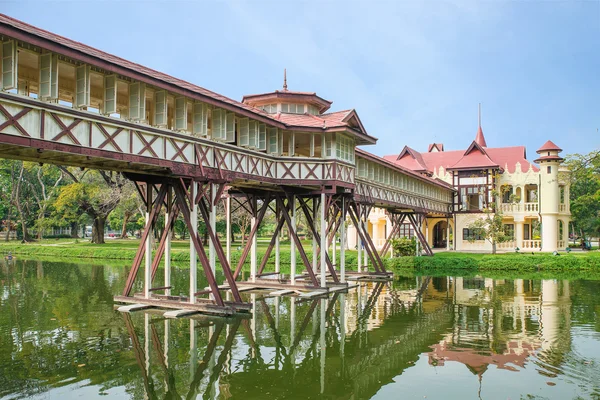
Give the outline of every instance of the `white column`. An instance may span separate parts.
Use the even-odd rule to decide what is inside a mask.
[[[337,245],[336,238],[336,234],[334,231],[333,236],[332,245],[331,249],[332,255],[331,261],[332,259],[332,263],[335,269],[337,269],[336,256],[336,250]]]
[[[215,207],[217,186],[213,183],[210,184],[209,209],[209,224],[216,238],[216,215],[217,211]],[[216,252],[214,243],[209,239],[209,260],[211,269],[214,275],[216,269]]]
[[[357,261],[358,265],[357,266],[357,270],[358,272],[362,272],[362,240],[359,234],[359,229],[361,229],[360,223],[361,225],[360,219],[358,219],[358,225],[356,226],[357,242]]]
[[[450,249],[450,225],[449,220],[446,220],[447,224],[446,241],[446,250],[449,251]]]
[[[196,322],[194,319],[190,319],[190,328],[189,326],[190,340],[190,382],[193,381],[195,375],[197,363],[197,343],[196,326]]]
[[[145,362],[146,374],[148,377],[150,370],[150,322],[150,316],[147,312],[144,315],[144,325],[145,337],[144,344],[145,358]]]
[[[342,217],[342,221],[340,225],[340,264],[341,282],[345,284],[345,239],[346,234],[345,225],[345,221],[343,217],[345,214],[345,199],[342,199]]]
[[[363,252],[363,263],[365,271],[368,271],[368,254],[366,250],[367,243],[364,243],[365,248]],[[363,233],[365,236],[369,235],[368,228],[368,221],[362,219],[361,223],[363,226]]]
[[[325,205],[326,197],[325,193],[321,193],[320,216],[320,220],[321,224],[320,229],[320,240],[321,238],[320,250],[321,286],[326,288],[326,272],[327,266],[326,262],[327,242],[327,222],[325,216]]]
[[[515,221],[515,246],[519,248],[519,249],[523,249],[524,226],[524,221]]]
[[[195,294],[197,291],[197,255],[195,247],[193,242],[190,237],[190,285],[189,302],[193,304],[196,302]],[[197,238],[198,226],[198,204],[192,204],[190,216],[192,227],[192,232],[190,232],[190,236],[195,235]],[[198,189],[198,183],[193,181],[191,185],[192,193],[192,199],[194,199]]]
[[[171,204],[172,202],[171,189],[169,186],[168,190],[167,203],[167,209],[165,217],[165,229],[168,230],[165,245],[164,255],[165,259],[165,263],[164,286],[168,288],[171,286],[171,239],[172,229],[168,228],[171,222],[171,218],[173,217]],[[165,289],[165,295],[171,295],[171,289]]]
[[[275,272],[278,273],[280,272],[280,233],[278,232],[275,239]],[[278,204],[276,204],[276,226],[278,225],[281,212],[279,208]]]
[[[145,243],[145,266],[144,289],[144,294],[146,299],[150,298],[151,280],[152,256],[152,246],[151,246],[153,234],[152,229],[150,218],[150,215],[152,207],[152,200],[153,192],[151,184],[147,184],[146,201],[147,201],[146,214],[146,229],[148,232],[147,237]],[[157,207],[161,207],[158,204]]]
[[[291,214],[292,212],[291,218],[292,232],[290,232],[290,264],[291,262],[290,279],[291,285],[295,285],[296,267],[296,247],[295,242],[291,236],[296,233],[296,214],[295,197],[296,196],[292,195],[291,200]]]
[[[163,355],[165,360],[165,364],[168,369],[169,363],[169,351],[170,329],[170,319],[166,318],[164,321],[164,350]]]
[[[252,242],[251,247],[251,281],[254,282],[256,281],[257,265],[257,236],[258,232],[257,229],[251,239]],[[251,227],[255,227],[257,220],[255,214],[251,218]]]
[[[226,257],[229,265],[231,265],[231,198],[228,194],[226,200],[226,238],[227,236],[226,243]]]
[[[291,297],[290,300],[290,310],[291,308],[290,315],[290,346],[294,345],[295,339],[295,331],[296,309],[296,301],[295,297]],[[291,351],[290,354],[290,359],[293,367],[295,364],[295,351]]]

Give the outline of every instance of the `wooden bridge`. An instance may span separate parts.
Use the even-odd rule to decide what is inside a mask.
[[[313,93],[282,91],[246,97],[241,103],[189,83],[0,14],[1,67],[0,118],[0,157],[122,172],[136,184],[147,208],[146,227],[124,291],[117,301],[226,315],[250,309],[240,296],[238,287],[298,290],[325,293],[347,287],[344,249],[341,245],[339,266],[330,247],[337,235],[345,243],[345,219],[351,218],[377,277],[388,274],[364,223],[372,207],[384,207],[397,224],[407,221],[413,224],[426,254],[432,254],[418,226],[426,215],[447,215],[452,207],[452,188],[446,184],[395,165],[356,147],[376,143],[376,139],[368,134],[354,110],[326,113],[331,103]],[[177,218],[182,217],[191,233],[190,293],[186,298],[171,295],[170,233]],[[229,233],[224,247],[216,233],[216,205],[225,200],[228,220],[233,207],[242,207],[252,214],[252,229],[238,265],[231,265]],[[279,233],[286,226],[292,238],[291,275],[280,274],[278,256],[274,271],[265,271],[268,255],[279,250]],[[268,209],[275,211],[277,225],[266,254],[259,265],[256,252],[257,231]],[[296,219],[299,212],[306,217],[313,239],[313,257],[310,261],[296,231]],[[150,239],[163,212],[166,221],[156,255],[152,256]],[[144,261],[144,292],[132,295],[132,288]],[[199,219],[206,223],[209,239],[207,252],[197,233]],[[200,291],[197,287],[197,264],[198,259],[210,286]],[[153,277],[163,257],[165,264],[165,282],[155,285]],[[249,257],[251,273],[250,283],[239,282],[240,271]],[[215,279],[217,265],[222,269],[226,281],[221,286]],[[306,273],[297,275],[296,250]],[[224,301],[223,291],[231,292],[232,301]]]

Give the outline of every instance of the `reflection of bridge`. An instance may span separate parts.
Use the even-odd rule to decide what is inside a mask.
[[[352,218],[376,274],[387,273],[364,222],[372,206],[385,207],[391,214],[400,213],[416,226],[425,214],[447,215],[453,191],[448,185],[388,162],[355,147],[377,142],[366,131],[355,110],[325,114],[331,103],[314,94],[284,90],[260,95],[248,96],[240,103],[202,88],[7,17],[0,14],[0,34],[2,38],[2,91],[0,95],[0,149],[2,157],[86,168],[108,169],[123,172],[136,183],[147,208],[146,228],[121,301],[223,314],[247,309],[238,293],[236,280],[245,262],[249,257],[253,284],[259,277],[256,252],[256,233],[267,210],[273,206],[277,223],[269,251],[279,252],[279,234],[285,225],[290,232],[292,241],[291,274],[278,280],[294,289],[318,289],[326,292],[331,284],[345,284],[345,260],[342,245],[339,267],[328,250],[337,234],[344,240],[346,215]],[[216,206],[225,194],[228,218],[233,206],[246,209],[252,216],[252,227],[247,245],[237,266],[231,265],[229,239],[225,250],[216,234]],[[192,235],[190,286],[187,298],[171,296],[170,234],[176,217],[182,217]],[[296,233],[297,210],[306,214],[314,238],[313,251],[319,255],[309,260]],[[166,224],[155,260],[150,253],[150,240],[164,211]],[[233,302],[226,302],[215,279],[217,264],[222,268]],[[143,259],[144,263],[144,292],[134,300],[129,297]],[[153,285],[154,272],[164,255],[166,272],[164,284]],[[199,219],[206,223],[209,239],[207,251],[197,234]],[[208,290],[197,289],[197,260],[209,282]],[[296,277],[296,248],[306,273],[306,277]],[[419,237],[427,251],[425,237]],[[358,160],[362,171],[355,171]]]
[[[204,355],[189,361],[194,374],[189,379],[194,393],[204,393],[205,397],[212,398],[220,391],[223,396],[258,398],[267,393],[274,398],[291,398],[300,394],[307,398],[323,395],[341,398],[368,398],[418,360],[419,355],[428,351],[430,344],[440,340],[451,325],[452,315],[450,303],[441,303],[436,311],[424,315],[415,304],[394,304],[395,312],[387,316],[377,328],[368,329],[369,320],[386,299],[382,295],[390,289],[382,282],[358,296],[348,300],[345,294],[334,295],[331,299],[320,299],[304,301],[289,297],[289,307],[282,312],[279,298],[264,300],[251,296],[255,307],[254,319],[242,321],[247,325],[242,329],[238,320],[225,328],[223,323],[215,321],[210,329]],[[163,390],[181,394],[186,381],[175,385],[173,371],[169,368],[168,352],[161,344],[172,342],[169,338],[162,339],[157,330],[161,325],[152,321],[147,313],[145,318],[146,334],[145,346],[138,340],[132,323],[128,322],[128,328],[146,386],[151,390],[156,388],[147,372],[152,369],[146,360],[150,348],[155,348],[154,353],[164,355],[156,358],[172,387],[167,387]],[[349,324],[349,309],[356,311],[356,324]],[[175,321],[164,320],[164,335],[171,334],[167,324]],[[195,341],[190,341],[192,354],[196,354]],[[346,331],[349,325],[355,326],[353,331]],[[194,335],[198,335],[196,329],[190,328]],[[236,330],[242,334],[234,338]]]

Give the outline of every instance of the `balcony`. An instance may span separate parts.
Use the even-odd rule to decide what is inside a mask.
[[[567,205],[565,204],[559,204],[559,212],[562,213],[566,213],[567,211]]]
[[[539,210],[539,206],[537,202],[531,202],[527,203],[501,203],[501,209],[503,213],[518,213],[537,214]]]

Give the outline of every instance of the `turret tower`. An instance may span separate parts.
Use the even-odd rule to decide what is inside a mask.
[[[558,155],[563,150],[551,141],[547,141],[537,152],[540,157],[534,161],[540,165],[540,170],[539,174],[540,178],[539,187],[540,211],[542,227],[542,251],[547,252],[552,252],[557,250],[558,233],[558,219],[560,198],[558,176],[558,170],[560,165],[564,159]]]

